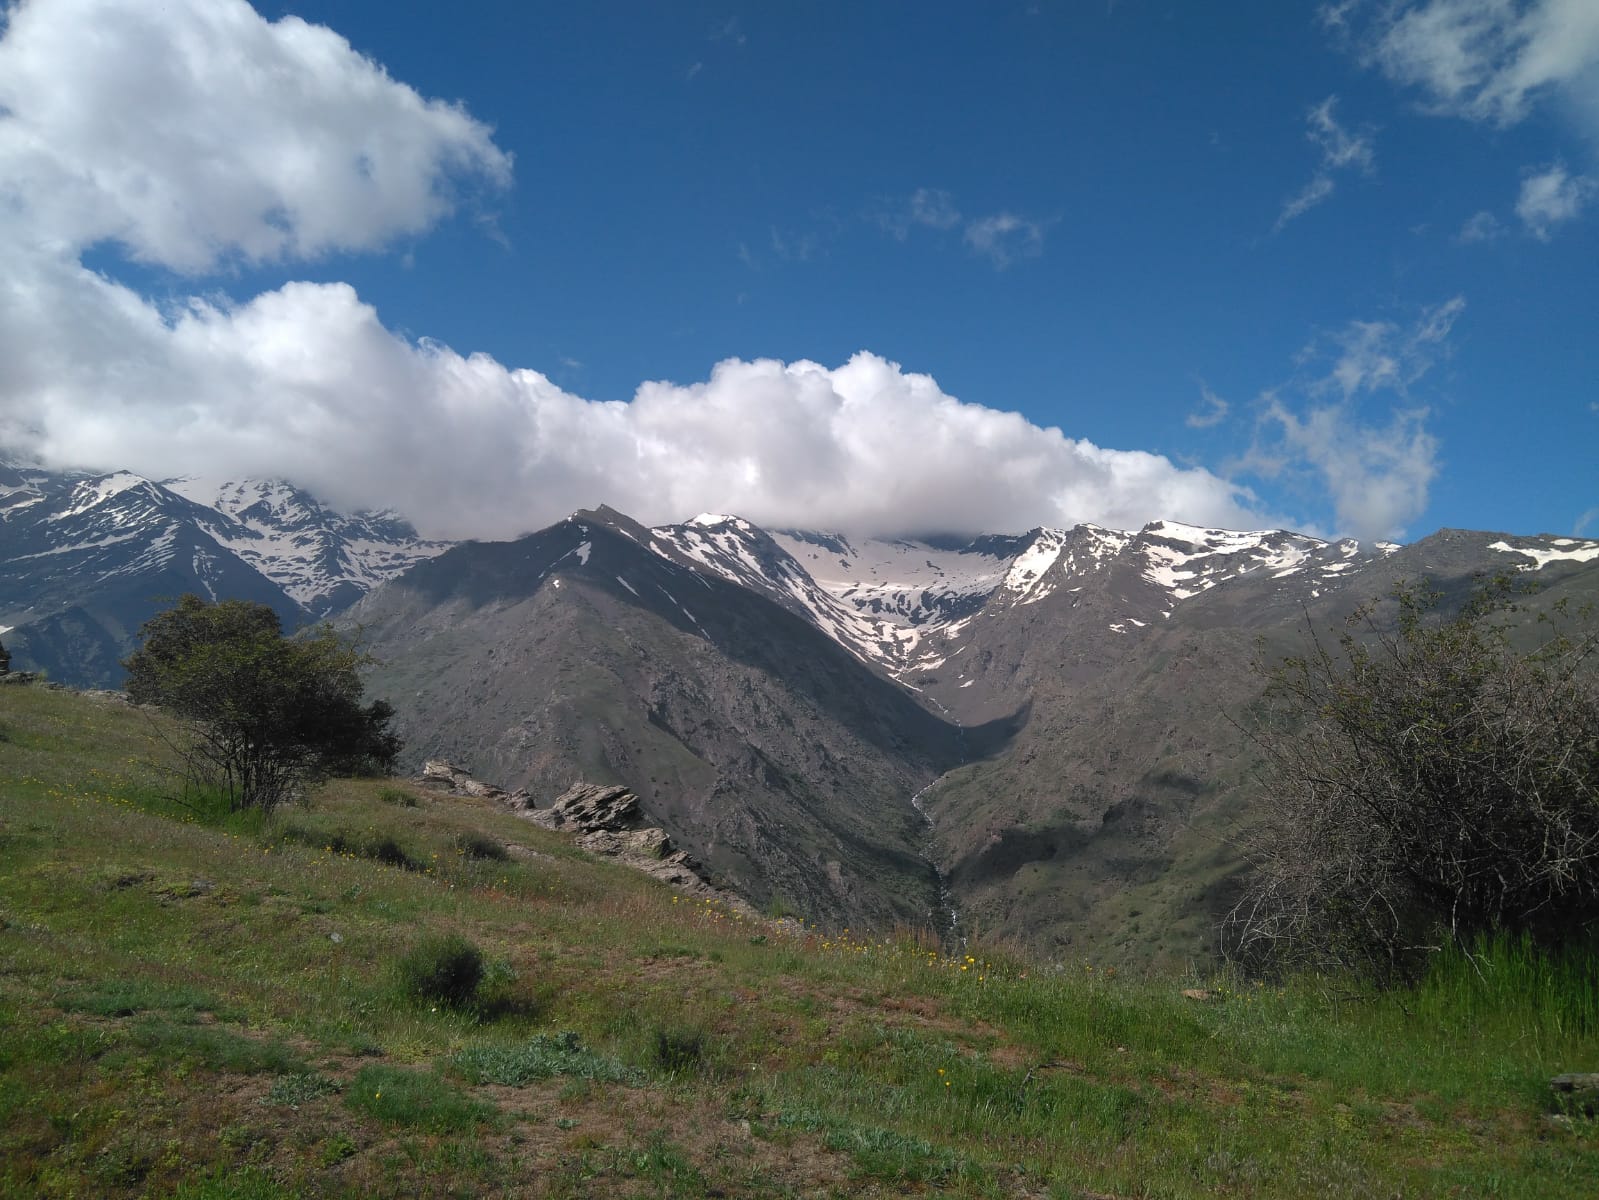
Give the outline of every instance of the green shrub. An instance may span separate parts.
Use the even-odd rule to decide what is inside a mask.
[[[361,705],[361,670],[370,660],[325,623],[309,634],[285,637],[278,615],[266,605],[237,600],[210,603],[189,593],[173,608],[150,619],[141,629],[141,647],[126,660],[128,698],[137,704],[157,704],[190,722],[194,735],[182,751],[188,778],[226,790],[232,808],[269,810],[331,774],[369,774],[389,768],[401,746],[388,728],[394,709],[384,700]]]
[[[382,788],[377,792],[378,799],[382,802],[408,808],[415,808],[418,804],[417,797],[408,790],[391,786]]]
[[[505,846],[497,840],[477,832],[464,832],[456,835],[454,842],[456,850],[469,858],[482,860],[505,861],[510,857]]]
[[[386,865],[394,866],[406,870],[419,871],[425,869],[419,860],[413,858],[395,838],[385,835],[376,838],[364,844],[358,852],[364,856]]]
[[[290,822],[280,826],[277,835],[280,840],[328,850],[339,855],[351,855],[406,870],[420,872],[426,869],[426,864],[414,856],[393,835],[376,833],[365,836],[338,829],[330,835],[317,829]]]
[[[421,1128],[434,1133],[460,1132],[491,1119],[495,1111],[492,1106],[469,1098],[438,1076],[401,1068],[374,1064],[361,1068],[346,1091],[346,1104],[351,1108],[389,1122]]]
[[[421,942],[400,960],[398,968],[402,990],[413,999],[440,1003],[457,1008],[465,1008],[475,1000],[485,973],[485,963],[482,951],[458,934],[431,937]]]
[[[285,1074],[274,1079],[265,1102],[272,1104],[296,1107],[338,1090],[338,1085],[334,1080],[314,1072]]]
[[[653,1058],[659,1068],[671,1074],[678,1074],[697,1071],[704,1065],[706,1050],[706,1036],[700,1029],[681,1027],[658,1027],[654,1030],[652,1042]]]
[[[557,1033],[541,1033],[520,1046],[479,1046],[467,1048],[455,1056],[452,1064],[472,1084],[491,1083],[519,1087],[535,1080],[563,1076],[606,1082],[631,1082],[637,1080],[637,1072],[616,1061],[586,1049],[576,1033],[565,1031]]]

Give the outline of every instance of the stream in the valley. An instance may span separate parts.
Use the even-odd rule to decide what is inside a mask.
[[[943,779],[937,779],[911,796],[911,805],[927,826],[927,837],[920,851],[934,877],[938,900],[931,914],[939,937],[949,946],[960,945],[959,914],[945,875],[937,861],[933,818],[924,805],[924,796]]]
[[[931,914],[935,927],[946,946],[952,948],[964,943],[959,921],[959,912],[945,874],[937,861],[935,826],[934,818],[926,807],[924,797],[944,779],[942,775],[911,796],[910,803],[927,828],[927,837],[919,852],[928,865],[936,883],[937,903]],[[936,698],[927,697],[955,728],[960,761],[963,765],[968,760],[963,725]]]

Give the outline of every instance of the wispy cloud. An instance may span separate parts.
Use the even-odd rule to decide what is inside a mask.
[[[708,34],[708,40],[712,42],[730,42],[738,46],[743,46],[747,44],[747,36],[743,30],[740,19],[735,15],[713,25]]]
[[[1464,222],[1456,237],[1456,241],[1462,244],[1471,244],[1492,241],[1503,235],[1504,227],[1493,213],[1483,210],[1474,214]]]
[[[1595,133],[1599,133],[1599,91],[1594,88],[1593,71],[1599,64],[1599,5],[1590,0],[1427,0],[1376,6],[1359,33],[1364,55],[1395,82],[1416,88],[1431,111],[1509,127],[1523,119],[1541,95],[1555,91],[1565,92],[1572,110]]]
[[[1189,428],[1206,429],[1219,425],[1228,415],[1231,407],[1227,401],[1212,391],[1204,381],[1199,384],[1203,406],[1186,417],[1185,423]]]
[[[1301,189],[1286,201],[1274,226],[1274,232],[1279,232],[1289,223],[1329,198],[1336,189],[1335,175],[1352,170],[1369,175],[1374,168],[1373,135],[1370,130],[1352,132],[1341,124],[1334,115],[1338,97],[1334,94],[1311,108],[1307,114],[1306,138],[1320,149],[1321,157],[1315,173]]]
[[[938,230],[949,230],[960,223],[961,215],[950,193],[942,189],[918,188],[903,200],[885,201],[869,213],[868,218],[899,241],[905,241],[916,227]]]
[[[769,231],[769,242],[772,252],[779,258],[786,261],[805,262],[813,258],[822,246],[822,235],[815,230],[795,231],[782,231],[773,225]]]
[[[918,229],[946,232],[959,228],[962,241],[971,253],[987,260],[997,270],[1004,270],[1020,259],[1040,256],[1051,221],[1021,215],[1008,210],[980,216],[964,214],[947,190],[920,187],[907,197],[881,200],[866,212],[866,219],[899,241],[905,241]]]
[[[969,221],[963,229],[963,239],[973,252],[988,259],[996,269],[1003,270],[1020,258],[1036,257],[1042,254],[1046,227],[1042,222],[1022,217],[1010,212],[1003,212]]]
[[[1265,478],[1304,475],[1333,502],[1338,532],[1367,540],[1401,537],[1409,524],[1426,509],[1430,486],[1439,469],[1439,443],[1427,426],[1430,410],[1412,394],[1416,385],[1448,352],[1448,339],[1466,304],[1460,296],[1421,310],[1411,322],[1356,320],[1312,342],[1295,359],[1299,372],[1293,381],[1263,395],[1255,443],[1237,466],[1239,470]]]
[[[1555,227],[1575,219],[1599,188],[1594,179],[1581,175],[1572,175],[1563,164],[1555,163],[1527,176],[1523,181],[1515,208],[1516,213],[1529,233],[1541,241],[1548,241]]]

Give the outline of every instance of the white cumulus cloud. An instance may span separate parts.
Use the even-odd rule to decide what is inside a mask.
[[[248,263],[311,257],[338,250],[368,250],[428,227],[453,207],[452,182],[473,175],[498,186],[510,182],[510,158],[494,146],[488,129],[458,106],[421,98],[330,30],[290,16],[270,24],[242,0],[163,0],[162,4],[106,0],[28,0],[7,12],[0,47],[0,194],[11,241],[31,241],[41,247],[78,248],[109,240],[122,244],[134,258],[186,273],[201,273],[234,256]]]
[[[389,506],[406,513],[430,534],[504,538],[539,527],[578,507],[605,502],[653,523],[705,510],[738,512],[763,524],[887,532],[998,529],[1087,521],[1128,528],[1162,516],[1232,527],[1266,522],[1249,493],[1204,469],[1179,467],[1160,455],[1100,448],[1014,414],[958,401],[929,378],[865,352],[832,369],[811,362],[725,361],[699,384],[646,383],[628,403],[591,401],[565,391],[542,374],[395,335],[346,285],[292,283],[236,306],[196,300],[168,315],[92,271],[49,264],[21,283],[27,302],[0,304],[0,342],[27,349],[0,364],[0,442],[54,463],[131,467],[147,474],[284,475],[346,507]]]
[[[763,523],[877,532],[1000,529],[1085,521],[1129,528],[1165,516],[1217,527],[1274,524],[1246,488],[1146,451],[1106,449],[945,393],[934,380],[864,351],[841,365],[728,359],[697,383],[646,382],[628,402],[585,400],[532,371],[395,333],[348,284],[290,282],[245,299],[197,288],[195,296],[155,299],[83,263],[84,252],[109,241],[133,259],[194,277],[381,246],[431,226],[471,187],[508,185],[512,165],[484,125],[457,106],[422,97],[327,30],[293,18],[268,23],[241,0],[29,0],[8,12],[0,48],[0,448],[58,466],[127,467],[150,475],[285,476],[345,507],[394,506],[432,535],[485,537],[518,535],[581,506],[607,502],[652,522],[709,510],[738,512]],[[954,229],[997,264],[1039,249],[1043,226],[1009,214],[963,221],[940,193],[923,193],[910,207],[917,225]]]

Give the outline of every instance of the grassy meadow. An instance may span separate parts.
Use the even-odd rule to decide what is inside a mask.
[[[1345,981],[1146,977],[1085,962],[1040,963],[979,940],[948,954],[914,931],[860,931],[751,920],[575,850],[569,841],[480,801],[435,796],[396,780],[337,781],[266,820],[230,815],[177,795],[162,718],[101,698],[39,688],[0,687],[0,1196],[209,1198],[418,1196],[1571,1197],[1599,1196],[1597,1122],[1550,1115],[1547,1080],[1561,1071],[1599,1070],[1599,1002],[1590,963],[1548,964],[1513,946],[1445,964],[1417,991],[1377,997]],[[481,980],[455,1003],[415,983],[449,937],[481,951]]]

